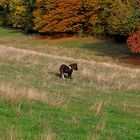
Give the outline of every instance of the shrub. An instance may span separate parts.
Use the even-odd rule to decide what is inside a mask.
[[[131,52],[136,53],[140,53],[140,26],[139,24],[138,30],[134,32],[132,32],[129,36],[127,40],[127,44],[131,51]]]

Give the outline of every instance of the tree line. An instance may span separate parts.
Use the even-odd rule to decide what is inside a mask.
[[[140,28],[140,0],[0,0],[0,25],[22,29],[27,32],[36,32],[44,34],[67,33],[85,35],[83,34],[102,36],[107,36],[123,38],[128,38],[127,43],[131,51],[135,53],[140,53],[140,44],[139,40]]]

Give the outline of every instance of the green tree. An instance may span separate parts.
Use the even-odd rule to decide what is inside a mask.
[[[11,0],[9,6],[10,11],[9,15],[9,19],[11,22],[13,27],[25,29],[23,30],[27,31],[32,31],[33,27],[33,16],[34,4],[33,0]]]
[[[136,0],[114,0],[111,5],[110,9],[106,9],[108,10],[106,13],[108,12],[110,14],[106,15],[107,21],[107,30],[109,34],[114,35],[121,35],[126,36],[131,32],[135,30],[140,20],[140,15],[139,6]],[[105,7],[104,10],[106,10]]]
[[[22,4],[25,6],[26,6],[25,20],[26,22],[24,24],[24,30],[28,32],[32,32],[34,27],[33,21],[34,17],[33,16],[33,12],[35,7],[35,3],[34,0],[22,0]]]
[[[0,25],[9,25],[10,23],[8,18],[9,12],[9,4],[11,0],[0,0]]]
[[[110,17],[110,11],[112,4],[114,0],[98,0],[98,3],[99,7],[97,11],[98,17],[95,21],[94,19],[93,25],[95,29],[95,34],[100,35],[106,35],[104,36],[108,35],[108,29],[107,31],[108,27],[107,22],[108,21],[108,17]]]
[[[100,19],[98,18],[100,18],[100,14],[99,12],[101,7],[99,1],[95,0],[81,0],[80,3],[80,10],[82,14],[83,16],[84,14],[84,21],[82,25],[82,29],[84,32],[90,34],[95,33],[97,32],[96,28],[97,30],[97,24],[98,24]]]
[[[11,0],[10,4],[9,5],[10,12],[9,16],[9,20],[11,21],[13,27],[22,28],[24,28],[26,21],[25,19],[27,10],[26,8],[27,7],[23,5],[21,0]]]

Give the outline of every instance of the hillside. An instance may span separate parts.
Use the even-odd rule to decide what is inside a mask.
[[[102,40],[96,40],[90,37],[82,39],[81,38],[59,39],[40,39],[35,36],[29,36],[16,31],[0,28],[0,108],[0,138],[3,140],[21,140],[19,139],[28,140],[30,139],[35,140],[84,140],[140,140],[140,93],[140,68],[123,64],[119,61],[121,57],[128,55],[128,51],[123,44],[116,44],[110,41],[106,42]],[[68,79],[60,79],[58,75],[59,66],[63,63],[70,64],[76,62],[78,65],[79,71],[74,71],[72,80]]]

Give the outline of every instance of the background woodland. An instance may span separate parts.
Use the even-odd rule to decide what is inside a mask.
[[[140,35],[140,0],[0,0],[0,26],[12,27],[24,30],[25,32],[32,33],[32,32],[52,35],[57,34],[61,34],[65,33],[68,34],[89,35],[108,37],[114,38],[119,41],[123,40],[127,41],[128,46],[133,53],[140,53],[140,43],[139,39]]]

